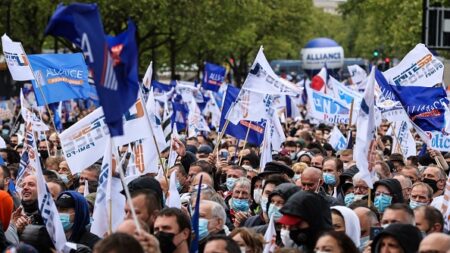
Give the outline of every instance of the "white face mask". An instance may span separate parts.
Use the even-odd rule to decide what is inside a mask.
[[[241,253],[246,253],[246,247],[240,247],[240,249]]]
[[[262,189],[258,188],[259,189],[254,189],[253,196],[253,200],[254,198],[255,203],[259,204],[261,199],[262,193]]]
[[[280,234],[281,239],[284,246],[285,247],[291,248],[297,245],[295,243],[290,237],[290,231],[286,229],[281,229]]]

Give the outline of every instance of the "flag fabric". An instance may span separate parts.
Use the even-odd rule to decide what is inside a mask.
[[[0,149],[6,148],[6,143],[4,139],[0,136]]]
[[[406,55],[398,65],[383,73],[377,73],[376,77],[382,91],[389,96],[401,103],[411,121],[413,126],[424,142],[432,149],[444,151],[448,151],[450,147],[450,112],[448,108],[449,102],[446,92],[442,85],[443,80],[444,66],[423,44],[419,44]]]
[[[189,110],[188,117],[188,137],[191,137],[200,135],[202,131],[209,132],[210,132],[210,130],[206,121],[202,115],[199,107],[193,98],[192,100],[188,105]]]
[[[372,70],[368,78],[367,85],[361,104],[361,108],[358,114],[356,127],[358,130],[356,134],[356,141],[354,151],[354,156],[362,178],[371,189],[373,188],[373,178],[375,175],[375,169],[373,169],[375,160],[375,151],[376,147],[375,134],[376,128],[375,124],[374,101],[375,71],[375,67],[372,67]]]
[[[83,181],[85,182],[84,185],[84,189],[83,196],[86,197],[88,196],[90,192],[89,191],[89,184],[88,180]]]
[[[338,81],[335,78],[331,77],[329,82],[333,83],[333,88],[334,98],[339,102],[345,105],[350,109],[352,101],[354,101],[354,112],[358,107],[359,109],[362,98],[362,95],[359,93],[349,88],[342,83]]]
[[[347,66],[350,76],[351,83],[355,86],[357,91],[364,91],[366,82],[365,81],[367,78],[367,74],[365,70],[358,65],[354,64],[356,65],[349,65]]]
[[[49,107],[53,114],[53,119],[56,129],[57,132],[60,133],[62,132],[63,128],[61,119],[60,114],[61,116],[61,104],[60,102],[58,103],[53,103],[49,104]]]
[[[28,108],[31,108],[24,96],[22,90],[20,92],[21,114],[25,122],[28,122],[32,124],[35,131],[48,131],[49,129],[47,125]]]
[[[177,129],[186,129],[187,125],[187,119],[188,111],[189,111],[184,103],[182,103],[179,101],[174,100],[172,103],[173,112],[172,117],[172,122],[177,125]]]
[[[256,92],[260,92],[262,91],[267,94],[274,95],[294,95],[301,94],[301,89],[296,86],[292,83],[288,81],[277,76],[271,67],[266,58],[263,51],[263,47],[260,48],[250,70],[243,84],[242,89],[244,89]]]
[[[97,4],[74,3],[66,6],[60,3],[50,19],[45,31],[46,35],[60,36],[66,38],[77,46],[82,49],[90,71],[93,75],[97,93],[104,111],[105,111],[105,119],[112,136],[123,135],[123,130],[122,116],[135,102],[137,97],[138,87],[138,81],[137,48],[135,40],[135,25],[131,22],[128,23],[128,29],[124,32],[115,37],[108,37],[108,42],[105,36]]]
[[[30,55],[29,60],[35,74],[36,80],[32,80],[33,88],[35,92],[36,100],[38,105],[41,106],[46,103],[53,103],[77,98],[81,99],[85,99],[89,98],[90,87],[88,81],[88,70],[83,56],[80,52],[73,54],[44,54]],[[45,99],[45,101],[42,95],[43,92]]]
[[[151,84],[152,82],[153,66],[152,61],[151,61],[145,73],[143,80],[143,85],[146,89],[150,89]]]
[[[268,227],[264,235],[265,247],[264,245],[263,253],[270,253],[274,252],[277,247],[276,242],[276,231],[274,221],[274,216],[272,213],[272,215],[269,222]]]
[[[307,109],[311,117],[320,121],[324,123],[333,124],[349,124],[349,111],[350,111],[347,107],[336,100],[334,98],[312,89],[308,87],[306,87],[308,95]]]
[[[224,81],[226,72],[226,69],[222,66],[206,62],[205,65],[203,74],[202,85],[203,89],[212,91],[217,92]]]
[[[241,89],[239,94],[233,105],[230,109],[228,113],[226,118],[234,124],[238,124],[239,120],[244,120],[258,122],[264,119],[270,119],[275,112],[274,105],[274,96],[268,94],[251,91],[249,90]]]
[[[168,160],[168,168],[170,168],[175,165],[178,154],[174,151],[172,147],[172,143],[174,138],[179,139],[180,137],[178,133],[176,124],[174,124],[173,129],[171,134],[170,147],[169,155]]]
[[[310,86],[313,90],[318,91],[323,93],[327,93],[326,88],[327,90],[327,85],[329,77],[327,71],[326,67],[322,67],[319,73],[313,77],[311,81]]]
[[[244,120],[240,120],[237,125],[230,122],[225,130],[225,134],[228,134],[238,139],[244,140],[247,132],[248,127],[250,127],[247,142],[257,145],[261,145],[264,137],[264,127],[266,120],[262,120],[259,122],[251,122]],[[226,121],[226,116],[232,104],[236,99],[239,93],[239,89],[232,86],[228,86],[223,105],[220,124],[219,130],[222,132]]]
[[[169,84],[165,84],[155,80],[151,80],[151,87],[153,87],[154,91],[160,93],[167,92],[171,91],[174,87],[174,86]]]
[[[342,150],[347,148],[348,145],[347,140],[340,130],[339,130],[337,126],[334,126],[330,134],[330,138],[328,142],[333,148],[336,151]]]
[[[23,145],[23,149],[16,178],[15,177],[15,182],[17,186],[17,191],[20,193],[22,189],[20,187],[23,179],[28,175],[35,173],[33,165],[31,159],[35,159],[36,154],[33,148],[35,146],[34,141],[35,143],[34,135],[32,131],[31,123],[27,122],[26,121],[27,126],[25,129],[25,139]]]
[[[209,91],[209,99],[206,104],[205,108],[202,112],[203,115],[207,116],[209,115],[211,119],[211,126],[217,129],[219,127],[220,123],[220,117],[221,111],[213,94],[213,92]]]
[[[403,157],[407,158],[411,156],[415,156],[417,155],[416,148],[416,144],[414,138],[410,132],[410,128],[408,123],[404,121],[400,122],[393,122],[391,126],[391,127],[394,126],[392,133],[393,137],[392,148],[392,153],[402,153]]]
[[[104,148],[107,143],[110,136],[108,129],[105,123],[105,116],[101,106],[63,132],[59,135],[63,152],[70,169],[73,174],[80,172],[85,168],[91,165],[103,156]],[[145,117],[143,102],[139,99],[135,104],[124,116],[124,127],[125,131],[123,136],[114,137],[114,141],[115,145],[120,146],[127,144],[133,141],[145,138],[151,138],[151,133],[148,121]]]
[[[198,186],[197,193],[196,202],[194,212],[191,219],[192,228],[194,236],[193,236],[190,247],[190,253],[198,253],[199,251],[199,228],[200,208],[201,190],[203,175],[201,175],[200,178]]]
[[[5,33],[2,37],[2,48],[8,68],[12,76],[13,80],[18,81],[22,81],[33,80],[34,78],[32,70],[30,66],[29,60],[20,42],[15,42],[10,39]]]
[[[111,142],[111,138],[108,138],[107,144],[102,147],[105,147],[100,175],[99,178],[99,185],[97,190],[97,194],[95,202],[93,216],[92,214],[93,220],[90,232],[102,238],[104,237],[109,230],[110,225],[113,232],[123,220],[125,215],[124,209],[125,207],[125,197],[120,193],[123,189],[121,181],[117,176],[118,171],[116,170],[122,167],[117,164],[112,152],[113,147]]]
[[[180,195],[177,189],[176,182],[178,179],[177,180],[176,170],[175,170],[171,173],[170,177],[169,188],[169,195],[165,203],[167,207],[172,208],[181,208],[181,202]]]
[[[266,123],[264,133],[264,138],[261,147],[260,167],[259,167],[261,172],[263,172],[266,164],[272,161],[272,155],[271,136],[271,131],[272,127],[271,125],[271,121],[266,121]]]
[[[152,89],[149,91],[148,98],[146,104],[146,108],[147,116],[150,122],[151,132],[153,132],[153,134],[156,140],[158,147],[160,151],[164,150],[168,146],[164,133],[162,123],[160,118],[159,113],[156,109],[156,102],[155,102],[153,90]]]
[[[168,104],[169,106],[169,101],[165,101],[164,103],[163,120],[162,124],[163,132],[165,137],[166,143],[170,144],[170,140],[172,133],[172,120],[173,110],[169,110]]]

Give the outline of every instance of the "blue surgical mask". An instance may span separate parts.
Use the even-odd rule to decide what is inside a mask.
[[[295,174],[293,177],[294,182],[301,178],[301,174]]]
[[[232,177],[226,179],[226,186],[229,191],[231,191],[234,185],[237,180],[236,178],[230,178]]]
[[[64,184],[66,184],[70,181],[69,180],[66,174],[59,174],[60,177]]]
[[[181,191],[183,187],[177,178],[176,183],[176,187],[178,192],[182,192]]]
[[[332,186],[334,186],[336,183],[336,179],[334,174],[328,173],[323,173],[323,177],[325,184]]]
[[[73,224],[73,223],[70,222],[70,214],[66,213],[59,213],[60,219],[63,226],[64,231],[66,232],[70,230],[72,228]]]
[[[278,221],[282,216],[282,214],[280,212],[280,208],[273,204],[270,204],[269,208],[268,213],[269,218],[271,218],[273,214],[274,221]]]
[[[267,208],[268,198],[266,196],[262,196],[261,199],[261,205],[260,203],[262,211],[265,213],[267,212]]]
[[[355,194],[353,193],[347,193],[349,194],[345,195],[344,200],[346,206],[348,206],[354,202],[355,198]]]
[[[367,245],[366,245],[369,240],[370,240],[370,236],[363,236],[365,237],[361,237],[360,240],[360,246],[359,248],[360,252],[364,252],[363,251]]]
[[[10,130],[8,129],[2,129],[2,135],[6,136],[9,135]]]
[[[410,200],[409,205],[411,209],[414,209],[421,206],[425,206],[428,204],[426,203],[419,202],[412,200]]]
[[[208,228],[208,223],[209,223],[208,219],[203,218],[199,218],[199,239],[201,240],[208,236],[209,233]]]
[[[374,204],[376,208],[377,208],[380,213],[383,213],[387,207],[391,205],[392,199],[392,197],[388,195],[384,194],[382,194],[380,195],[375,197]]]
[[[240,199],[232,198],[232,206],[234,210],[238,211],[247,212],[249,209],[249,203],[247,199]]]

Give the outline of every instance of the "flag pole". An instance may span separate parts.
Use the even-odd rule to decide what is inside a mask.
[[[213,151],[213,154],[217,153],[219,146],[224,134],[225,134],[225,132],[229,124],[229,120],[227,119],[222,130],[218,136],[218,137],[215,147]]]
[[[250,127],[251,121],[248,121],[247,130],[246,135],[244,141],[243,148],[244,150],[247,143],[248,138],[250,130]],[[242,152],[241,152],[238,165],[241,165],[242,159],[243,159]]]
[[[350,106],[349,118],[349,122],[348,127],[350,129],[352,124],[353,112],[354,104],[354,100],[353,98]]]

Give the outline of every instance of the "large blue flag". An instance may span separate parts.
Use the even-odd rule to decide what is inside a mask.
[[[207,90],[211,90],[217,92],[224,81],[226,72],[225,68],[221,66],[206,62],[204,70],[202,83],[202,87]]]
[[[242,120],[236,125],[230,122],[225,130],[225,134],[228,134],[238,139],[244,140],[246,136],[248,128],[250,128],[248,136],[247,142],[257,145],[261,145],[264,138],[265,119],[258,122],[251,122],[244,120]],[[226,116],[231,106],[237,99],[240,89],[229,85],[227,88],[227,90],[224,101],[222,111],[220,122],[220,132],[223,129],[226,121]]]
[[[51,103],[78,98],[85,99],[89,97],[90,88],[88,82],[88,70],[83,56],[80,52],[73,54],[45,54],[29,55],[29,60],[35,74],[36,78],[39,82],[42,88],[42,93],[41,92],[38,85],[34,79],[32,81],[38,106],[42,106],[46,103],[44,102]],[[45,102],[42,96],[43,93],[45,97]]]
[[[158,81],[154,80],[152,80],[151,83],[151,87],[153,87],[155,93],[156,92],[167,92],[171,90],[174,86],[172,84],[168,84],[162,83]]]
[[[187,106],[180,101],[174,100],[172,103],[173,112],[172,117],[172,125],[175,123],[177,127],[178,130],[180,131],[187,128],[187,119],[188,111]]]
[[[124,113],[136,102],[138,89],[137,64],[137,49],[134,37],[135,31],[134,25],[129,23],[128,30],[118,36],[110,42],[111,49],[113,56],[109,53],[108,44],[104,32],[98,8],[96,4],[88,4],[74,3],[66,6],[61,4],[57,7],[46,28],[45,34],[64,37],[82,49],[90,71],[93,76],[99,98],[105,114],[105,120],[108,125],[111,136],[123,135],[123,127],[122,118]]]

